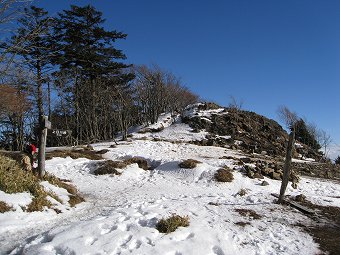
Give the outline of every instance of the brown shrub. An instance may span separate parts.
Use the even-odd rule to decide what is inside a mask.
[[[107,149],[103,149],[95,152],[97,153],[95,154],[101,154],[101,155],[106,153],[110,151]]]
[[[124,161],[127,165],[137,163],[140,169],[141,168],[145,170],[148,170],[149,168],[148,163],[144,158],[140,157],[135,157],[125,160]]]
[[[262,217],[262,216],[258,214],[254,211],[249,209],[235,209],[235,211],[239,213],[241,216],[248,217],[254,219],[261,219]]]
[[[251,223],[249,222],[237,222],[234,224],[242,227],[245,227],[247,225],[251,225]]]
[[[13,207],[10,206],[6,203],[2,201],[0,201],[0,213],[3,213],[13,210]]]
[[[85,201],[85,199],[78,194],[73,195],[69,196],[70,197],[69,201],[68,201],[71,207],[75,207],[74,206]]]
[[[71,157],[72,159],[85,158],[92,160],[99,160],[103,159],[101,155],[97,154],[95,151],[91,150],[77,149],[79,150],[57,150],[49,152],[46,153],[46,159],[48,160],[53,158],[54,157],[60,157],[62,158]]]
[[[233,174],[230,169],[227,169],[223,168],[218,170],[217,171],[214,176],[216,181],[221,182],[232,182],[234,178],[233,175]]]
[[[194,159],[188,159],[186,160],[182,161],[184,162],[179,163],[179,167],[187,169],[192,169],[196,167],[198,165],[196,164],[203,163]]]
[[[105,161],[100,163],[98,167],[94,172],[95,175],[102,175],[109,174],[120,175],[121,173],[117,171],[117,167],[119,169],[126,167],[127,165],[123,162],[108,160]]]
[[[247,190],[245,189],[240,189],[240,190],[237,194],[240,196],[245,196],[247,194]]]
[[[169,233],[173,232],[179,227],[185,227],[189,226],[190,221],[188,216],[184,216],[184,217],[174,214],[173,213],[171,217],[161,219],[157,224],[156,227],[157,230],[162,233]]]

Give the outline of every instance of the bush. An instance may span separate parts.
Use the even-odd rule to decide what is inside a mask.
[[[247,194],[247,190],[245,189],[241,189],[237,194],[240,196],[245,196]]]
[[[233,174],[230,169],[223,168],[218,170],[217,171],[214,176],[216,181],[221,182],[232,182],[234,178],[233,175]]]
[[[192,159],[188,159],[186,160],[182,161],[184,162],[179,163],[179,167],[187,169],[192,169],[196,167],[198,165],[196,164],[202,163],[202,162]]]
[[[145,170],[148,170],[149,168],[147,160],[143,159],[145,158],[139,157],[132,157],[132,158],[124,160],[124,163],[128,164],[126,165],[137,163],[140,169],[141,168]]]
[[[95,175],[102,175],[109,174],[120,175],[121,173],[117,171],[117,167],[119,169],[121,169],[127,166],[125,163],[117,161],[107,160],[103,162],[100,162],[98,167],[94,172]]]
[[[149,169],[148,163],[144,158],[138,157],[134,157],[121,161],[117,161],[107,160],[99,163],[97,168],[94,172],[95,175],[99,175],[110,174],[118,175],[122,174],[116,169],[122,169],[126,167],[131,164],[137,163],[139,167],[145,170]]]
[[[340,165],[340,156],[338,156],[335,160],[335,164]]]
[[[164,233],[169,233],[173,232],[179,227],[185,227],[189,226],[190,221],[188,216],[181,217],[181,216],[175,214],[171,214],[173,215],[169,217],[164,219],[165,218],[162,219],[157,223],[156,228],[159,232]]]
[[[2,201],[0,201],[0,213],[8,212],[9,211],[13,209],[13,208],[6,203]]]
[[[72,159],[85,158],[92,160],[99,160],[103,159],[102,156],[95,151],[88,149],[81,149],[77,150],[57,150],[46,153],[46,159],[48,160],[53,158],[54,157],[60,157],[62,158],[71,157]]]
[[[254,219],[261,219],[262,217],[262,216],[258,214],[254,211],[249,209],[235,209],[235,211],[239,213],[241,216],[248,217]]]

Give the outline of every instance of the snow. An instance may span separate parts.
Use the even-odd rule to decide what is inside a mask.
[[[237,168],[234,172],[234,180],[230,183],[218,183],[213,180],[214,173],[222,167],[238,168],[234,159],[222,159],[223,156],[244,157],[240,152],[218,147],[193,145],[186,142],[203,138],[203,133],[191,133],[188,126],[165,116],[171,123],[162,132],[141,134],[133,132],[133,138],[127,142],[120,142],[116,148],[109,148],[113,142],[93,144],[94,150],[108,149],[104,159],[121,160],[136,156],[144,157],[152,167],[153,171],[146,171],[133,164],[121,170],[121,176],[110,175],[96,176],[93,173],[97,162],[86,159],[56,158],[46,161],[47,171],[61,178],[71,180],[87,201],[71,208],[68,203],[67,191],[44,182],[42,184],[46,189],[54,192],[62,199],[63,204],[54,201],[63,212],[58,214],[52,210],[30,213],[24,212],[21,208],[31,201],[30,194],[6,194],[0,191],[0,200],[12,204],[16,211],[0,214],[0,254],[101,254],[235,254],[314,254],[319,252],[318,247],[310,235],[297,226],[311,224],[310,219],[294,209],[275,204],[271,193],[278,193],[282,182],[265,178],[270,186],[260,186],[262,180],[246,178]],[[297,190],[288,186],[286,194],[294,196],[302,193],[314,204],[340,206],[340,188],[337,182],[302,177]],[[190,227],[182,227],[169,234],[160,233],[155,227],[160,219],[174,214],[190,217]],[[177,163],[189,158],[201,161],[194,169],[184,169],[179,167]],[[263,218],[253,219],[239,214],[235,209],[244,209],[253,210]],[[237,195],[242,188],[248,193],[244,196]],[[244,226],[236,225],[240,222],[250,223]]]

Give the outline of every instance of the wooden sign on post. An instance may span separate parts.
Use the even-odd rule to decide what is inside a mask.
[[[71,135],[72,134],[72,130],[67,130],[55,129],[51,129],[50,131],[49,129],[48,135],[52,136],[63,137],[67,137]]]
[[[40,133],[39,144],[38,161],[38,165],[39,177],[42,178],[45,174],[45,154],[46,148],[47,130],[50,129],[51,129],[51,122],[49,121],[47,116],[42,116],[41,119],[40,128],[41,132]]]

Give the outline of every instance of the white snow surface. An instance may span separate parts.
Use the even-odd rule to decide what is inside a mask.
[[[271,193],[278,193],[282,182],[265,178],[270,186],[260,186],[262,180],[246,178],[239,170],[234,170],[234,180],[230,183],[218,183],[213,180],[214,172],[224,166],[234,167],[236,163],[231,159],[220,159],[224,156],[243,157],[240,152],[217,147],[201,146],[186,143],[184,141],[201,139],[202,133],[191,133],[187,125],[175,122],[156,135],[169,141],[154,141],[154,134],[133,134],[133,138],[127,142],[120,142],[116,148],[108,148],[113,142],[93,144],[95,150],[110,149],[105,155],[105,159],[120,160],[136,156],[144,157],[154,170],[146,171],[133,164],[122,170],[122,175],[118,176],[104,175],[96,177],[93,173],[96,162],[86,159],[56,158],[46,161],[47,171],[61,178],[71,180],[87,200],[73,208],[68,205],[67,191],[44,182],[44,187],[59,195],[64,203],[58,205],[62,212],[58,214],[52,210],[32,213],[24,212],[20,207],[27,205],[31,199],[29,194],[6,194],[0,191],[0,200],[5,201],[12,205],[17,210],[0,214],[0,254],[42,254],[46,255],[69,254],[193,254],[197,255],[258,254],[316,254],[320,251],[310,235],[297,226],[312,224],[310,219],[294,209],[275,204]],[[340,206],[340,190],[339,183],[317,179],[302,178],[296,190],[288,186],[287,195],[303,194],[314,203],[322,205]],[[169,234],[160,233],[156,228],[156,224],[161,219],[175,214],[182,216],[188,216],[190,220],[189,227],[181,227]],[[178,166],[179,162],[191,158],[201,161],[195,169],[183,169]],[[240,215],[235,209],[244,209],[253,210],[263,218],[257,219]],[[248,193],[244,196],[237,195],[242,188]],[[180,143],[172,142],[177,138]],[[242,221],[246,226],[238,225]]]

